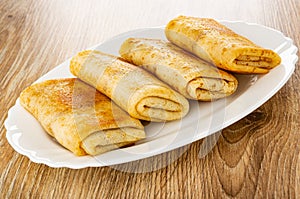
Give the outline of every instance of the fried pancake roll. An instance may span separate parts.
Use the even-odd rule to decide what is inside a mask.
[[[273,51],[269,49],[262,48],[243,36],[237,34],[225,26],[214,20],[215,19],[180,16],[169,22],[165,28],[165,34],[168,40],[182,48],[192,53],[202,59],[215,65],[220,68],[237,73],[246,74],[253,74],[268,73],[273,68],[277,66],[281,63],[281,59],[279,55]]]
[[[70,70],[73,74],[94,87],[98,90],[106,95],[133,117],[148,121],[168,121],[180,119],[186,115],[189,109],[189,104],[186,98],[172,89],[167,85],[156,78],[150,73],[115,56],[106,54],[95,50],[88,50],[79,53],[73,57],[70,63]]]
[[[20,95],[20,103],[26,109],[38,120],[48,134],[53,137],[63,146],[78,156],[85,155],[96,155],[124,146],[132,144],[139,140],[145,138],[144,128],[140,121],[130,116],[107,97],[89,85],[76,78],[67,78],[63,79],[47,80],[43,82],[34,84],[26,88]]]
[[[171,43],[166,41],[155,39],[133,38],[128,38],[122,45],[119,52],[121,56],[128,61],[145,69],[156,75],[160,79],[168,84],[187,98],[196,100],[207,101],[211,101],[231,95],[236,90],[238,83],[234,76],[215,67],[190,54]]]

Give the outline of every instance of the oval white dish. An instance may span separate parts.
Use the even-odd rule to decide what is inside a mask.
[[[154,156],[191,143],[195,141],[213,134],[241,119],[259,107],[274,95],[288,80],[294,71],[297,60],[297,49],[290,38],[285,37],[281,32],[261,25],[242,22],[238,22],[220,21],[224,24],[239,34],[247,37],[257,44],[266,48],[270,48],[279,53],[282,59],[281,65],[272,70],[268,74],[259,76],[247,75],[237,76],[239,83],[239,87],[235,94],[224,99],[213,102],[201,102],[191,101],[189,114],[183,120],[164,123],[150,123],[145,128],[147,134],[147,138],[133,146],[109,152],[95,157],[89,156],[78,157],[62,147],[44,131],[35,118],[24,109],[17,100],[15,105],[9,110],[5,125],[7,131],[6,136],[9,143],[17,152],[26,156],[33,162],[46,164],[51,167],[64,167],[76,169],[88,167],[98,167],[119,164]],[[158,27],[154,28],[147,28],[130,31],[117,36],[91,49],[97,49],[110,54],[118,55],[118,51],[121,44],[127,37],[135,37],[158,38],[166,40],[164,33],[163,27]],[[57,78],[73,77],[69,71],[69,60],[67,60],[37,80],[38,81]]]

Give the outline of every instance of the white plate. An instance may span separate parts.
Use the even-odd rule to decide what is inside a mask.
[[[238,33],[247,37],[259,45],[272,49],[279,53],[282,59],[282,64],[274,69],[269,73],[265,75],[257,76],[250,75],[238,76],[239,84],[237,92],[233,95],[225,99],[212,102],[199,102],[194,101],[190,103],[190,112],[186,117],[179,121],[164,123],[151,123],[145,127],[148,138],[130,147],[113,151],[94,157],[89,156],[77,157],[59,145],[49,136],[46,133],[32,115],[22,108],[18,99],[14,106],[8,111],[8,117],[5,122],[7,140],[16,151],[30,158],[33,162],[45,164],[52,167],[65,167],[77,169],[88,167],[98,167],[118,164],[141,159],[156,155],[183,146],[210,135],[228,126],[244,117],[256,109],[269,99],[285,84],[292,74],[295,68],[295,64],[298,58],[296,55],[297,49],[293,44],[292,40],[286,37],[280,32],[260,25],[241,22],[236,22],[220,21],[224,24]],[[118,50],[122,42],[129,37],[135,37],[158,38],[165,39],[164,32],[162,27],[156,28],[148,28],[131,31],[117,36],[93,48],[95,48],[107,53],[118,55]],[[68,69],[69,59],[37,80],[42,81],[48,79],[67,77],[72,77]]]

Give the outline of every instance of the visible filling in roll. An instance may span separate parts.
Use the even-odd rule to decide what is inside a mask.
[[[87,137],[82,141],[82,148],[88,153],[93,155],[116,148],[130,144],[134,142],[143,138],[144,138],[144,131],[141,129],[136,128],[132,127],[123,127],[121,128],[109,129],[101,131],[97,131],[93,133]]]
[[[209,101],[215,99],[221,98],[227,96],[231,94],[235,91],[236,87],[234,82],[228,81],[224,79],[207,78],[203,78],[199,77],[194,79],[193,79],[188,83],[187,87],[187,91],[189,95],[195,98],[201,98],[201,99]]]
[[[183,108],[181,104],[175,101],[156,96],[148,96],[145,98],[141,99],[137,105],[136,104],[136,109],[139,114],[154,119],[162,120],[163,119],[167,120],[169,116],[168,115],[169,113],[174,114],[182,114],[182,110]]]
[[[257,56],[243,55],[239,55],[234,61],[235,64],[239,65],[250,66],[264,68],[272,68],[273,62],[273,60],[272,59],[268,57]]]

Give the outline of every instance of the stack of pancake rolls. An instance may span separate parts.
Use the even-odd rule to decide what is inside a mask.
[[[281,60],[279,55],[269,49],[262,48],[243,36],[237,34],[214,19],[179,16],[169,22],[165,28],[165,35],[168,41],[160,39],[140,38],[127,38],[119,48],[120,57],[95,50],[85,50],[80,52],[71,59],[69,68],[71,73],[78,78],[53,79],[34,84],[26,88],[20,95],[20,102],[40,123],[48,134],[56,139],[58,143],[78,156],[85,155],[97,155],[115,149],[132,145],[138,141],[147,137],[141,121],[164,122],[183,119],[189,112],[189,100],[212,101],[232,95],[237,90],[238,82],[234,74],[264,74],[280,64]]]

